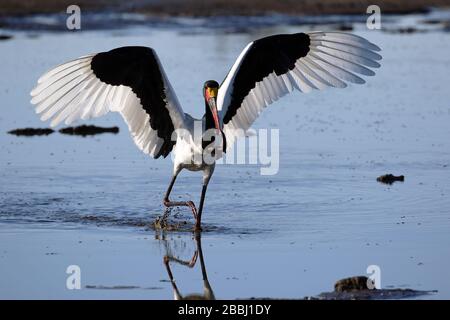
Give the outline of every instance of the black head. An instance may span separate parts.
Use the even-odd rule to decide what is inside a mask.
[[[217,82],[213,80],[209,80],[205,82],[203,88],[203,95],[205,95],[205,90],[209,88],[210,89],[218,89],[219,87],[219,86],[218,82]]]
[[[217,104],[217,100],[219,84],[215,81],[213,80],[209,80],[204,83],[203,91],[203,95],[205,99],[205,104],[207,109],[206,111],[207,119],[209,115],[211,116],[210,120],[212,120],[211,122],[213,123],[218,132],[220,130],[218,114],[217,107],[216,102]]]

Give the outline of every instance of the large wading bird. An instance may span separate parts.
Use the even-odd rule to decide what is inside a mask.
[[[337,32],[312,32],[274,35],[250,42],[240,54],[221,85],[212,80],[204,82],[203,92],[205,104],[205,113],[202,119],[196,119],[184,112],[154,50],[147,47],[121,47],[105,52],[84,56],[60,65],[44,74],[31,92],[32,98],[31,103],[36,104],[36,111],[43,121],[51,119],[51,126],[55,126],[64,121],[69,124],[76,120],[102,116],[110,111],[119,112],[126,122],[136,145],[145,153],[155,158],[165,157],[174,151],[174,168],[172,178],[163,200],[164,206],[187,206],[191,208],[196,221],[195,230],[201,230],[201,218],[207,187],[215,167],[215,162],[202,160],[205,149],[214,145],[215,151],[218,143],[224,152],[233,146],[235,139],[249,128],[264,108],[295,89],[306,93],[314,89],[322,90],[328,87],[345,88],[347,82],[361,84],[365,82],[358,74],[366,76],[375,75],[371,68],[378,68],[381,57],[377,52],[380,48],[363,38],[352,34]],[[203,172],[203,185],[198,211],[193,201],[171,201],[169,197],[177,176],[182,169]],[[214,130],[214,136],[207,141],[194,138],[194,121],[201,121],[203,131]],[[219,152],[214,157],[222,156]]]

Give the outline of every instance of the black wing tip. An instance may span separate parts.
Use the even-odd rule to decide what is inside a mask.
[[[161,157],[165,158],[170,154],[173,149],[173,147],[175,144],[175,142],[171,140],[167,140],[163,138],[164,139],[164,143],[163,144],[156,155],[155,154],[154,158],[157,159]]]
[[[91,62],[91,68],[94,74],[100,81],[109,85],[116,86],[124,85],[130,88],[140,100],[141,106],[150,117],[150,126],[164,142],[154,157],[158,158],[161,156],[166,157],[172,151],[174,143],[171,138],[174,127],[167,105],[166,90],[163,74],[155,50],[149,47],[141,46],[126,46],[116,48],[109,51],[100,53],[94,56]]]

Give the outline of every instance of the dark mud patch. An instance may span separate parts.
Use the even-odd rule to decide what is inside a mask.
[[[420,29],[413,27],[400,27],[398,28],[393,28],[383,29],[384,32],[391,34],[407,34],[424,33],[428,31],[429,30]]]
[[[409,289],[366,289],[362,290],[347,292],[325,292],[320,294],[316,296],[307,296],[298,299],[294,298],[288,300],[382,300],[387,299],[392,300],[409,299],[434,294],[438,292],[437,290],[432,290],[428,291]],[[252,297],[248,300],[274,300],[283,299],[285,298],[263,297]]]
[[[428,25],[440,27],[440,31],[441,30],[445,32],[449,32],[450,30],[450,20],[433,19],[430,19],[422,21],[423,24]]]
[[[59,130],[60,133],[70,135],[74,135],[86,137],[87,136],[100,134],[107,133],[111,133],[116,134],[120,131],[118,127],[101,127],[90,125],[91,126],[83,125],[81,126],[64,128]]]
[[[333,292],[323,292],[316,296],[307,296],[300,299],[305,300],[370,300],[393,299],[407,299],[437,293],[437,290],[431,290],[427,291],[404,288],[376,289],[372,280],[365,276],[354,276],[336,281]],[[265,299],[270,300],[279,298],[257,298],[253,297],[249,299]],[[369,285],[372,289],[369,289]]]
[[[89,16],[96,12],[104,12],[112,14],[136,12],[145,15],[167,17],[171,16],[192,17],[226,16],[241,15],[245,16],[252,15],[261,15],[273,13],[295,15],[318,15],[322,14],[333,15],[345,14],[350,15],[360,15],[367,10],[367,2],[358,0],[334,0],[312,1],[272,1],[250,0],[245,1],[237,0],[212,0],[208,1],[198,0],[178,0],[152,1],[130,0],[125,4],[121,0],[99,1],[80,0],[76,3],[83,8],[84,15]],[[2,9],[0,17],[28,17],[34,14],[47,14],[61,11],[61,1],[53,0],[30,1],[2,0]],[[403,14],[407,13],[428,12],[431,5],[435,7],[444,7],[449,5],[447,0],[434,0],[432,4],[427,0],[402,0],[394,1],[382,0],[377,2],[383,9],[383,13],[396,13]]]
[[[161,290],[164,288],[160,287],[143,287],[131,285],[116,285],[112,286],[96,285],[86,285],[85,288],[88,289],[107,290],[131,290],[135,289],[148,290]]]
[[[313,300],[315,299],[322,300],[369,300],[392,299],[404,299],[413,298],[426,295],[432,294],[437,292],[436,290],[430,291],[426,291],[410,289],[365,289],[363,290],[351,291],[337,292],[335,291],[322,293],[315,297],[309,297],[305,298]]]
[[[355,276],[339,280],[335,283],[333,292],[324,292],[315,297],[311,297],[310,299],[337,300],[360,300],[383,299],[402,299],[416,297],[433,293],[437,291],[423,291],[419,290],[398,288],[386,289],[376,289],[373,281],[365,276]]]
[[[13,37],[12,35],[4,34],[0,34],[0,41],[9,40],[13,38]]]
[[[47,128],[21,128],[13,130],[12,130],[7,133],[10,134],[18,136],[40,136],[52,134],[54,131],[54,130]]]
[[[449,22],[448,20],[434,19],[424,19],[426,20],[422,20],[421,23],[428,25],[440,25],[445,24]]]
[[[357,276],[353,277],[342,279],[336,282],[334,288],[335,292],[343,292],[369,289],[369,282],[370,280],[370,285],[373,289],[374,285],[374,284],[368,277],[364,276]]]
[[[339,31],[353,31],[354,29],[352,24],[340,24],[342,25],[337,25],[335,29]]]
[[[396,176],[392,174],[384,174],[386,175],[379,176],[377,179],[378,182],[391,185],[392,184],[395,182],[404,182],[405,177],[403,176],[405,175]]]

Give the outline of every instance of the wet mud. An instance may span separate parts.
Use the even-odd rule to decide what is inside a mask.
[[[85,288],[88,289],[107,290],[130,290],[134,289],[149,290],[161,290],[164,288],[160,287],[143,287],[132,285],[116,285],[112,286],[98,285],[86,285]]]
[[[54,130],[47,128],[20,128],[18,129],[12,130],[7,133],[9,134],[19,136],[40,136],[52,134]]]
[[[64,128],[59,130],[60,133],[69,135],[86,136],[94,135],[106,133],[111,133],[116,134],[120,131],[118,127],[101,127],[90,125],[83,125],[81,126]]]
[[[0,41],[9,40],[13,38],[13,37],[12,35],[4,34],[0,34]]]
[[[405,177],[402,175],[396,176],[392,174],[384,174],[386,175],[379,176],[377,179],[378,182],[391,185],[392,184],[395,182],[404,182]]]
[[[360,300],[383,299],[398,299],[411,298],[435,293],[437,291],[425,291],[419,290],[398,288],[386,289],[376,289],[375,284],[372,280],[365,276],[355,276],[339,280],[335,283],[333,292],[324,292],[315,297],[310,298],[313,299],[336,300]]]
[[[74,135],[86,137],[87,136],[100,134],[107,133],[117,134],[119,132],[119,128],[115,126],[113,127],[100,127],[92,125],[82,125],[80,126],[63,128],[59,130],[59,133],[67,135]],[[8,134],[19,136],[40,136],[47,135],[51,134],[55,132],[53,129],[47,128],[20,128],[9,131],[8,130]]]

